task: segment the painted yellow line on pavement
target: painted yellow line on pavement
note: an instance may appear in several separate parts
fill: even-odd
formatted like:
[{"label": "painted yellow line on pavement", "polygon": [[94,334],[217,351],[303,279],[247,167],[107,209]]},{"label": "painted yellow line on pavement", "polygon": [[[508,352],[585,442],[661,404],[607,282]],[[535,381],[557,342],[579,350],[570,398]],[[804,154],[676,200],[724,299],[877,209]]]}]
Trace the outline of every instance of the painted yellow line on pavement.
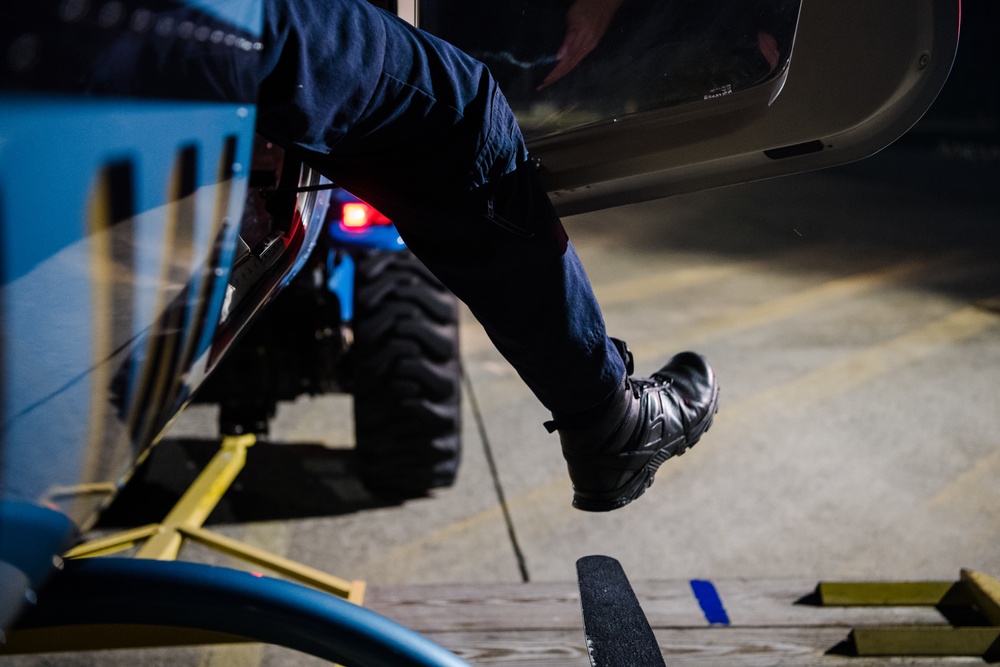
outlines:
[{"label": "painted yellow line on pavement", "polygon": [[782,405],[785,410],[803,410],[840,395],[898,369],[917,362],[1000,323],[1000,314],[969,306],[953,312],[920,328],[842,359],[777,387],[756,394],[727,410],[725,421],[758,415],[767,406]]},{"label": "painted yellow line on pavement", "polygon": [[[947,266],[960,264],[961,255],[950,254],[939,258],[911,260],[872,271],[837,279],[724,316],[713,319],[701,325],[687,329],[675,336],[667,336],[665,341],[629,343],[637,362],[662,357],[666,352],[660,342],[689,347],[705,340],[763,325],[874,290],[884,285],[901,282],[915,276],[923,276]],[[657,272],[632,279],[594,285],[595,294],[603,309],[626,303],[646,301],[657,295],[694,287],[761,270],[771,265],[780,266],[787,261],[808,259],[808,254],[798,251],[769,262],[741,262],[703,265]],[[462,321],[470,326],[461,327],[463,352],[468,355],[492,347],[492,343],[470,315]]]},{"label": "painted yellow line on pavement", "polygon": [[[602,306],[610,306],[622,303],[645,301],[652,297],[683,289],[691,288],[741,275],[747,275],[759,271],[774,272],[776,267],[807,265],[828,253],[817,248],[797,249],[781,253],[764,260],[719,262],[658,271],[633,278],[604,283],[594,282],[593,288],[598,301]],[[662,263],[669,263],[671,259],[665,258]]]},{"label": "painted yellow line on pavement", "polygon": [[[786,413],[806,410],[906,366],[917,362],[1000,324],[1000,313],[970,306],[955,311],[920,328],[817,369],[796,379],[753,395],[735,405],[728,405],[721,411],[710,435],[715,443],[738,442],[748,420],[754,420],[763,409],[779,404]],[[500,509],[494,507],[427,534],[418,539],[392,549],[383,559],[389,561],[416,558],[428,545],[460,537],[465,533],[480,529],[489,520],[501,521]],[[527,511],[541,504],[547,504],[575,512],[569,505],[571,490],[568,477],[560,476],[509,498],[507,503],[515,517],[519,510]],[[991,458],[985,465],[994,464]]]},{"label": "painted yellow line on pavement", "polygon": [[643,301],[655,295],[705,284],[760,268],[760,263],[728,263],[724,264],[698,266],[654,273],[637,278],[594,286],[595,297],[602,306],[606,306],[626,302]]},{"label": "painted yellow line on pavement", "polygon": [[[762,304],[735,312],[654,340],[628,340],[638,369],[658,359],[663,359],[681,350],[695,348],[706,341],[727,336],[733,333],[763,326],[876,290],[887,285],[901,283],[912,277],[921,276],[955,267],[964,269],[963,255],[951,254],[937,258],[907,261],[876,270],[833,280]],[[464,354],[471,354],[474,350],[492,346],[481,327],[466,327],[462,341]],[[690,270],[704,278],[712,274],[711,267],[700,267]],[[734,271],[744,270],[749,264],[735,266]],[[664,274],[656,276],[657,280],[664,278]],[[692,279],[676,278],[681,282]],[[521,397],[517,391],[512,396]]]},{"label": "painted yellow line on pavement", "polygon": [[938,258],[907,261],[873,271],[832,280],[819,285],[768,301],[762,304],[712,319],[706,323],[685,329],[676,336],[668,335],[661,341],[637,342],[629,345],[638,363],[669,355],[680,350],[694,347],[708,340],[763,326],[864,294],[872,292],[884,286],[903,282],[912,277],[926,275],[958,262],[960,255],[950,255]]},{"label": "painted yellow line on pavement", "polygon": [[[372,560],[372,563],[383,563],[406,562],[419,558],[422,553],[433,545],[450,540],[455,540],[479,530],[495,521],[498,531],[505,531],[503,514],[499,505],[494,505],[458,521],[453,522],[418,538],[394,547],[383,556]],[[563,502],[568,505],[572,492],[568,477],[553,479],[519,494],[508,501],[508,505],[515,513],[520,507],[525,509],[549,502],[556,493],[561,493]],[[521,581],[516,576],[516,568],[512,568],[512,581]]]},{"label": "painted yellow line on pavement", "polygon": [[[656,295],[722,280],[737,275],[760,269],[765,264],[761,262],[746,262],[704,265],[661,271],[640,277],[593,286],[598,302],[603,306],[646,300]],[[493,349],[492,344],[467,308],[463,306],[460,332],[462,336],[461,345],[464,354],[469,354],[485,349]]]},{"label": "painted yellow line on pavement", "polygon": [[[921,328],[823,367],[785,384],[764,391],[734,405],[726,405],[713,431],[713,441],[727,441],[726,433],[738,433],[746,418],[755,416],[763,406],[782,404],[786,410],[805,410],[824,400],[835,397],[896,369],[915,362],[1000,322],[1000,314],[968,306]],[[879,270],[838,279],[684,331],[679,337],[694,340],[725,335],[731,331],[760,326],[867,292],[957,263],[953,256],[932,260],[920,260],[896,264]],[[503,522],[499,507],[494,506],[396,547],[377,560],[392,563],[417,558],[431,545],[462,538],[493,522]],[[747,266],[698,267],[665,273],[649,280],[625,281],[604,294],[606,299],[623,301],[641,292],[646,295],[668,289],[662,281],[669,273],[672,289],[725,277]],[[568,478],[560,476],[508,499],[512,512],[527,511],[543,502],[569,509],[571,490]],[[650,344],[641,348],[638,358],[658,356],[662,351]],[[286,549],[273,544],[269,550],[284,553]]]},{"label": "painted yellow line on pavement", "polygon": [[[997,493],[1000,489],[995,481],[1000,478],[1000,448],[980,459],[969,469],[956,477],[947,485],[940,490],[929,502],[929,506],[941,506],[969,499],[971,495],[975,495],[975,501],[979,502],[984,510],[990,508],[1000,514],[1000,502],[997,502]],[[985,493],[984,490],[993,488],[994,493]]]}]

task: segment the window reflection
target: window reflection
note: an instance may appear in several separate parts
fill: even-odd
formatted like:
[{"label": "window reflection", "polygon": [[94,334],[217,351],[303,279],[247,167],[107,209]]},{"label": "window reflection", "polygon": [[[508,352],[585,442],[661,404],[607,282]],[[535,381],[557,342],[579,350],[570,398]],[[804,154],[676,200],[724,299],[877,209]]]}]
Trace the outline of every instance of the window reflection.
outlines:
[{"label": "window reflection", "polygon": [[421,27],[455,44],[488,65],[511,103],[527,136],[538,136],[569,128],[715,96],[724,96],[773,79],[784,66],[790,53],[800,0],[421,0]]}]

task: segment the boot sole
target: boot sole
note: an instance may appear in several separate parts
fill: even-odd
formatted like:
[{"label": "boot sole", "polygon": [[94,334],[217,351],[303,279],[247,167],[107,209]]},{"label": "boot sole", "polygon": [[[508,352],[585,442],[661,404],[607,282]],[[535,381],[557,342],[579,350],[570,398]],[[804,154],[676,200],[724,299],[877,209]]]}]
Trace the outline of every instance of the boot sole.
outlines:
[{"label": "boot sole", "polygon": [[611,511],[625,506],[642,495],[648,487],[652,485],[656,471],[661,465],[672,457],[681,455],[694,446],[711,427],[718,411],[720,388],[716,385],[710,409],[702,420],[692,428],[687,436],[682,436],[662,446],[652,458],[624,486],[596,497],[591,495],[586,496],[574,495],[573,507],[582,511],[597,512]]}]

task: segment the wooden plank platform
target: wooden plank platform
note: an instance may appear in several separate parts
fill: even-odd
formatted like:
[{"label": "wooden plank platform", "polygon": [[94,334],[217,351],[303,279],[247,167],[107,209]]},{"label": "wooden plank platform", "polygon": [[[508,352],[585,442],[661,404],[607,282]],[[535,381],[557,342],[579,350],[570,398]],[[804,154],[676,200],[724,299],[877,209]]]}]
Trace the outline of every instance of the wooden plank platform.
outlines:
[{"label": "wooden plank platform", "polygon": [[[724,665],[728,666],[841,665],[848,667],[867,667],[877,665],[984,665],[981,658],[860,658],[830,652],[846,640],[852,627],[894,624],[948,624],[936,610],[926,607],[825,608],[807,603],[818,582],[802,580],[712,580],[728,616],[729,625],[709,624],[689,581],[653,581],[631,582],[652,628],[668,665]],[[371,586],[364,606],[422,633],[476,665],[517,665],[527,667],[584,666],[588,664],[577,583]]]}]

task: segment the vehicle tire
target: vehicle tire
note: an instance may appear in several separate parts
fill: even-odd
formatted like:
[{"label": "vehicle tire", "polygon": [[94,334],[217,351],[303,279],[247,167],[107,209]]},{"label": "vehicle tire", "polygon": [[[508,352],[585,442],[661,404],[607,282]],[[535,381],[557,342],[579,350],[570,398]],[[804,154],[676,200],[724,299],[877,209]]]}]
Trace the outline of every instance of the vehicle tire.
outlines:
[{"label": "vehicle tire", "polygon": [[434,488],[449,486],[455,481],[461,453],[461,370],[459,357],[457,299],[408,251],[372,251],[356,256],[354,335],[350,369],[353,390],[358,471],[365,486],[376,495],[401,498],[422,496]]}]

